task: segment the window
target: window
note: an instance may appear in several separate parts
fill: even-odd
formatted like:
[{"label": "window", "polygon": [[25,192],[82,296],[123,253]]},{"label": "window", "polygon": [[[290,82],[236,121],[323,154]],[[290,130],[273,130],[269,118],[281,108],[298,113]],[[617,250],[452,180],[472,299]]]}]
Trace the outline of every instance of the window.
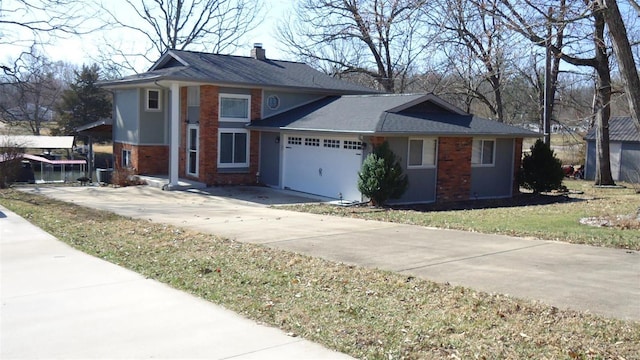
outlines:
[{"label": "window", "polygon": [[495,140],[473,140],[472,157],[472,165],[477,166],[490,166],[494,165]]},{"label": "window", "polygon": [[432,167],[436,165],[437,143],[437,139],[423,139],[409,138],[408,155],[408,161],[407,168],[417,168]]},{"label": "window", "polygon": [[362,148],[362,143],[361,141],[357,141],[345,140],[343,143],[343,147],[344,149],[361,150]]},{"label": "window", "polygon": [[157,111],[161,110],[161,103],[160,90],[148,89],[147,88],[146,95],[146,110],[153,111]]},{"label": "window", "polygon": [[274,110],[278,109],[278,108],[280,105],[280,101],[279,97],[275,95],[272,95],[267,98],[267,105],[269,109]]},{"label": "window", "polygon": [[249,142],[248,132],[245,130],[236,129],[232,130],[224,130],[219,133],[218,166],[222,168],[227,167],[248,167]]},{"label": "window", "polygon": [[288,137],[288,144],[291,145],[301,145],[302,143],[302,138],[300,137]]},{"label": "window", "polygon": [[188,132],[187,159],[187,174],[197,176],[198,174],[198,170],[199,154],[198,147],[199,137],[198,135],[199,129],[197,125],[188,125]]},{"label": "window", "polygon": [[221,94],[219,99],[220,111],[220,121],[243,122],[250,122],[250,95],[243,95]]},{"label": "window", "polygon": [[131,163],[131,150],[123,149],[122,152],[122,162],[121,166],[124,168],[131,168],[132,164]]},{"label": "window", "polygon": [[323,146],[327,148],[340,148],[340,140],[332,139],[324,139],[323,142]]},{"label": "window", "polygon": [[318,147],[320,146],[320,139],[316,138],[305,138],[305,146],[309,146]]},{"label": "window", "polygon": [[199,86],[191,86],[187,87],[187,105],[191,107],[199,107],[200,105],[200,90]]}]

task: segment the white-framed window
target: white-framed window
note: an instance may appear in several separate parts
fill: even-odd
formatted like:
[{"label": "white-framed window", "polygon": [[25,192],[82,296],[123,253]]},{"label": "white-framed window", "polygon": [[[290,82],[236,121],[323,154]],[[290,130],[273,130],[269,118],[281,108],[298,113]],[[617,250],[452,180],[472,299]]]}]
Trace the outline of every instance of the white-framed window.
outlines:
[{"label": "white-framed window", "polygon": [[409,138],[407,161],[407,168],[424,168],[435,167],[437,156],[437,139],[433,138]]},{"label": "white-framed window", "polygon": [[493,166],[495,157],[495,140],[479,139],[474,139],[472,147],[472,166]]},{"label": "white-framed window", "polygon": [[251,95],[224,94],[219,94],[219,121],[236,122],[241,122],[246,123],[250,122],[250,111]]},{"label": "white-framed window", "polygon": [[245,167],[249,167],[249,134],[247,130],[241,129],[219,129],[218,154],[218,167],[222,168]]},{"label": "white-framed window", "polygon": [[122,161],[121,166],[124,168],[131,168],[132,164],[131,163],[131,150],[127,149],[123,149],[122,152]]},{"label": "white-framed window", "polygon": [[199,159],[199,128],[197,125],[189,124],[187,132],[187,172],[189,175],[196,176],[198,175]]},{"label": "white-framed window", "polygon": [[187,106],[197,107],[200,106],[200,87],[198,86],[190,86],[188,87],[187,88]]},{"label": "white-framed window", "polygon": [[145,110],[150,111],[160,111],[161,109],[161,91],[157,89],[146,89],[146,95]]}]

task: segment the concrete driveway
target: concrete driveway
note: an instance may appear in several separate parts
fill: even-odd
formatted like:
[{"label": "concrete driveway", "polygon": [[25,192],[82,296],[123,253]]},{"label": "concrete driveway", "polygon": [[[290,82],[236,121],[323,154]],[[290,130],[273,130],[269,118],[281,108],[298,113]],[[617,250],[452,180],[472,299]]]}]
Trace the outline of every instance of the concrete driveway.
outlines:
[{"label": "concrete driveway", "polygon": [[640,252],[603,248],[548,241],[429,228],[372,221],[300,213],[271,208],[272,204],[307,202],[314,201],[288,192],[264,188],[246,187],[211,188],[204,191],[184,191],[166,192],[145,186],[121,188],[71,187],[32,188],[25,190],[85,206],[111,211],[122,215],[175,225],[223,236],[239,241],[256,243],[340,262],[383,269],[489,292],[503,293],[516,297],[536,300],[561,308],[586,311],[611,317],[640,321]]}]

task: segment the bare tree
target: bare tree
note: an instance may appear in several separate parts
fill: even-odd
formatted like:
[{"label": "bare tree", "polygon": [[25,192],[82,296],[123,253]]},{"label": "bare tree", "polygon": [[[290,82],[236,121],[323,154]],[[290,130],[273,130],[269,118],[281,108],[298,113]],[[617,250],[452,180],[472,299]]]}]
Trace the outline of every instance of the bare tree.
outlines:
[{"label": "bare tree", "polygon": [[436,9],[428,9],[425,14],[430,17],[431,26],[442,28],[441,43],[450,50],[447,58],[453,67],[466,67],[474,73],[469,75],[482,79],[484,84],[474,84],[468,81],[468,85],[463,91],[482,103],[491,111],[491,116],[501,122],[505,120],[503,97],[503,82],[509,71],[509,64],[513,62],[511,51],[514,47],[514,42],[510,40],[512,34],[503,24],[501,18],[489,10],[495,6],[496,0],[441,0]]},{"label": "bare tree", "polygon": [[415,69],[417,59],[421,57],[426,48],[422,42],[427,38],[424,27],[420,26],[420,9],[427,0],[301,0],[296,3],[294,21],[280,26],[281,40],[287,47],[291,53],[310,63],[318,65],[329,73],[338,74],[359,73],[374,79],[378,87],[388,92],[403,92],[409,85],[408,81]]},{"label": "bare tree", "polygon": [[64,85],[59,76],[65,72],[60,72],[61,65],[50,62],[47,58],[34,50],[27,56],[23,56],[14,63],[14,71],[0,88],[1,99],[0,106],[0,117],[9,122],[26,122],[34,135],[40,135],[43,123],[54,119],[55,106]]},{"label": "bare tree", "polygon": [[[628,101],[631,115],[635,122],[637,128],[640,132],[640,80],[636,64],[634,58],[624,22],[616,1],[617,0],[595,0],[596,11],[601,11],[612,39],[613,47],[619,65],[625,91]],[[638,5],[631,0],[631,4]],[[640,10],[638,12],[640,16]]]},{"label": "bare tree", "polygon": [[[0,2],[0,45],[7,45],[22,46],[25,50],[24,54],[28,54],[35,45],[45,44],[56,38],[86,34],[96,30],[101,27],[90,24],[90,20],[96,16],[96,12],[89,7],[85,2],[70,0],[16,0],[11,2]],[[11,75],[16,70],[6,63],[0,66],[5,75]]]},{"label": "bare tree", "polygon": [[[104,41],[111,51],[106,57],[117,57],[127,70],[136,70],[136,58],[143,58],[148,64],[154,61],[168,49],[188,50],[187,49],[219,53],[224,51],[231,52],[236,48],[240,39],[249,31],[255,29],[261,18],[262,3],[258,0],[124,0],[117,2],[102,3],[101,7],[107,15],[107,26],[115,27],[119,31],[123,28],[146,40],[143,49],[126,49],[120,45]],[[121,16],[124,14],[132,14],[135,16]]]},{"label": "bare tree", "polygon": [[[492,10],[501,15],[511,28],[520,33],[538,46],[547,47],[556,56],[570,64],[580,67],[591,67],[597,75],[596,80],[596,94],[594,98],[593,109],[597,128],[596,143],[596,176],[595,183],[601,185],[612,185],[614,182],[611,174],[610,161],[608,124],[611,113],[610,107],[611,97],[611,72],[609,62],[609,56],[605,36],[605,22],[603,13],[589,6],[588,0],[567,0],[563,12],[564,16],[560,19],[554,17],[555,12],[548,12],[548,8],[557,5],[556,1],[548,3],[532,0],[500,0],[501,6],[497,6]],[[554,24],[564,22],[566,27],[571,25],[572,43],[559,48],[550,43],[545,30],[550,22]],[[585,55],[584,49],[587,45],[586,39],[590,39],[593,56]],[[580,32],[588,28],[585,33]]]}]

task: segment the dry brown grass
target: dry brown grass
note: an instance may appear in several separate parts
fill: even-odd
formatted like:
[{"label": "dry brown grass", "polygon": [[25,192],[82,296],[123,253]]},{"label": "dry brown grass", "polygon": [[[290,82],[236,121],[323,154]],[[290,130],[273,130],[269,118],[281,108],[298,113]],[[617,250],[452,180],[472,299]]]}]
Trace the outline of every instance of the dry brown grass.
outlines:
[{"label": "dry brown grass", "polygon": [[294,336],[300,336],[361,359],[531,359],[637,359],[640,352],[640,323],[610,319],[572,311],[564,311],[538,303],[441,284],[393,273],[360,268],[251,244],[240,243],[209,235],[187,231],[174,227],[121,217],[116,215],[15,191],[0,192],[0,203],[62,240],[84,251],[224,306],[251,318],[280,328]]}]

